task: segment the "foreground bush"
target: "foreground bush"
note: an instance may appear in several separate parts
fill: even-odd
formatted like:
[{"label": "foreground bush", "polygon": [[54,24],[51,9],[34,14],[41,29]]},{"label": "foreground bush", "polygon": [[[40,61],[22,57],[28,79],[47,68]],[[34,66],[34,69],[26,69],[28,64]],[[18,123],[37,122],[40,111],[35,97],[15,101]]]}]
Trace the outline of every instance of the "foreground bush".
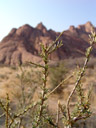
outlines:
[{"label": "foreground bush", "polygon": [[[48,75],[49,69],[49,61],[48,56],[58,48],[62,46],[62,42],[59,42],[59,40],[63,33],[61,33],[57,39],[49,46],[44,46],[46,45],[41,44],[42,51],[41,53],[41,57],[44,63],[42,65],[33,63],[32,62],[28,63],[31,65],[35,65],[36,67],[40,67],[43,71],[42,81],[42,85],[37,85],[40,86],[42,91],[41,90],[40,96],[37,102],[33,102],[31,99],[30,102],[26,104],[26,95],[24,83],[27,84],[29,83],[30,79],[29,80],[30,74],[29,77],[25,76],[25,72],[22,71],[21,75],[18,75],[19,79],[20,77],[20,82],[22,97],[20,100],[21,106],[18,111],[12,111],[8,94],[7,93],[6,101],[1,101],[0,99],[0,105],[3,111],[1,117],[5,116],[5,127],[8,128],[22,128],[20,127],[27,128],[48,128],[46,127],[53,128],[60,128],[59,123],[61,120],[63,123],[63,128],[69,128],[76,127],[77,123],[76,122],[80,120],[85,119],[91,116],[90,105],[89,99],[90,95],[90,91],[89,91],[87,96],[85,97],[82,87],[82,85],[81,81],[87,67],[87,66],[90,56],[91,50],[92,52],[93,45],[96,41],[96,34],[94,33],[93,32],[90,36],[90,46],[86,51],[86,56],[84,64],[82,68],[81,67],[79,71],[77,74],[77,79],[75,83],[74,87],[67,100],[66,106],[62,105],[58,100],[57,106],[58,106],[57,110],[57,114],[55,119],[51,116],[49,115],[48,110],[47,101],[50,95],[56,91],[66,80],[70,79],[73,75],[73,74],[68,76],[70,77],[64,79],[62,76],[62,72],[65,73],[65,69],[64,71],[59,69],[61,72],[60,77],[59,75],[59,71],[57,76],[58,80],[59,81],[55,82],[53,90],[50,91],[47,86]],[[74,107],[72,109],[70,106],[71,99],[74,93],[76,93],[77,97],[77,101]],[[56,87],[56,83],[58,84]],[[60,82],[59,80],[60,78]]]}]

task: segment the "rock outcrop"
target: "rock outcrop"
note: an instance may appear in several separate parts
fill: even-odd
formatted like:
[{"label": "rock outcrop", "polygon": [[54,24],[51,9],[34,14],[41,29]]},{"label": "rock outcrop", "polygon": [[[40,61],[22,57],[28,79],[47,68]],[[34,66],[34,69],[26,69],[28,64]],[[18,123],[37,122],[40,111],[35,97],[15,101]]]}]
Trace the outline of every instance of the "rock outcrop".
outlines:
[{"label": "rock outcrop", "polygon": [[68,30],[65,31],[66,34],[72,36],[80,38],[88,42],[89,37],[88,36],[91,32],[92,30],[96,31],[96,29],[92,24],[92,23],[88,21],[87,23],[82,25],[78,25],[78,27],[70,26]]},{"label": "rock outcrop", "polygon": [[[41,23],[34,28],[27,24],[24,25],[18,28],[19,29],[14,28],[10,31],[8,35],[1,41],[0,46],[0,64],[12,65],[16,65],[24,63],[27,61],[37,62],[40,63],[41,61],[41,57],[40,59],[39,53],[41,50],[39,43],[41,43],[41,42],[47,45],[50,43],[52,43],[60,33],[52,30],[47,30],[47,28]],[[50,59],[57,60],[61,60],[70,57],[79,57],[84,56],[86,48],[90,45],[87,43],[88,37],[89,32],[90,34],[91,28],[93,25],[89,22],[88,22],[84,25],[80,25],[76,28],[73,26],[70,27],[69,30],[65,31],[60,40],[62,40],[63,44],[63,46],[56,51],[50,55]],[[96,56],[96,53],[94,48],[93,51],[92,55]]]}]

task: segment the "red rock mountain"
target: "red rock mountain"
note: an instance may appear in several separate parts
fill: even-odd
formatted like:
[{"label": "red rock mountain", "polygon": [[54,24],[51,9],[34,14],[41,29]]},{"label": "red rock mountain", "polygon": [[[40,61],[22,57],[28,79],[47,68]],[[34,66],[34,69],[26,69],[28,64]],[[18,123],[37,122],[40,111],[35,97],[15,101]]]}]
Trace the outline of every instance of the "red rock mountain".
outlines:
[{"label": "red rock mountain", "polygon": [[88,36],[92,30],[96,31],[96,29],[92,24],[92,23],[88,21],[87,23],[82,25],[77,25],[79,26],[75,28],[74,26],[70,26],[68,30],[67,30],[64,32],[68,35],[72,35],[72,36],[80,38],[86,41],[88,41],[89,37],[88,39]]},{"label": "red rock mountain", "polygon": [[[24,25],[17,29],[15,28],[13,28],[7,36],[1,41],[0,46],[0,64],[14,65],[25,63],[26,61],[39,62],[41,61],[41,58],[39,57],[39,53],[41,49],[39,43],[41,43],[42,42],[47,44],[52,43],[60,33],[52,30],[47,30],[45,26],[41,23],[34,28],[27,24]],[[66,30],[62,36],[60,40],[62,40],[63,44],[63,46],[53,53],[50,57],[50,59],[57,60],[61,60],[70,57],[79,57],[84,56],[86,48],[90,45],[87,43],[88,39],[88,35],[90,32],[92,27],[96,28],[89,22],[85,23],[87,24],[81,25],[79,25],[76,29],[74,26],[70,26],[69,30]],[[92,54],[95,56],[96,56],[95,47]]]}]

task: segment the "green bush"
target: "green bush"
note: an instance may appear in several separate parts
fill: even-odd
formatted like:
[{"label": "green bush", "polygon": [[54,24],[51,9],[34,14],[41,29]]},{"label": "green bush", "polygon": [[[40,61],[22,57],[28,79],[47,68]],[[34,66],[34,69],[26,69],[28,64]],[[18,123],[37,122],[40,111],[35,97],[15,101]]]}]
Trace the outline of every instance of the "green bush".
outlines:
[{"label": "green bush", "polygon": [[[66,75],[67,71],[68,72],[66,68],[65,67],[64,63],[63,62],[59,62],[56,66],[53,66],[49,68],[49,75],[50,79],[51,89],[52,90],[63,80],[65,79]],[[57,93],[61,93],[63,88],[62,87],[62,86],[55,91]]]}]

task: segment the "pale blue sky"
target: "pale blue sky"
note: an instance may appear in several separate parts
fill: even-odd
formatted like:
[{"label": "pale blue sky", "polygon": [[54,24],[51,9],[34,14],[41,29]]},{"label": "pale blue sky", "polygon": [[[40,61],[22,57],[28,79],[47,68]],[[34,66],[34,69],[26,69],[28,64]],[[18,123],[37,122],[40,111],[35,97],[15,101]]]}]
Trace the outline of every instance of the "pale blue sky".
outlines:
[{"label": "pale blue sky", "polygon": [[56,31],[62,31],[68,29],[70,25],[78,26],[79,24],[83,24],[87,22],[87,21],[91,21],[96,27],[96,0],[0,0],[0,40],[5,36],[7,35],[10,30],[14,27],[17,28],[25,24],[29,24],[34,27],[40,22],[44,22],[42,23],[48,28],[46,29],[50,29],[50,28]]}]

